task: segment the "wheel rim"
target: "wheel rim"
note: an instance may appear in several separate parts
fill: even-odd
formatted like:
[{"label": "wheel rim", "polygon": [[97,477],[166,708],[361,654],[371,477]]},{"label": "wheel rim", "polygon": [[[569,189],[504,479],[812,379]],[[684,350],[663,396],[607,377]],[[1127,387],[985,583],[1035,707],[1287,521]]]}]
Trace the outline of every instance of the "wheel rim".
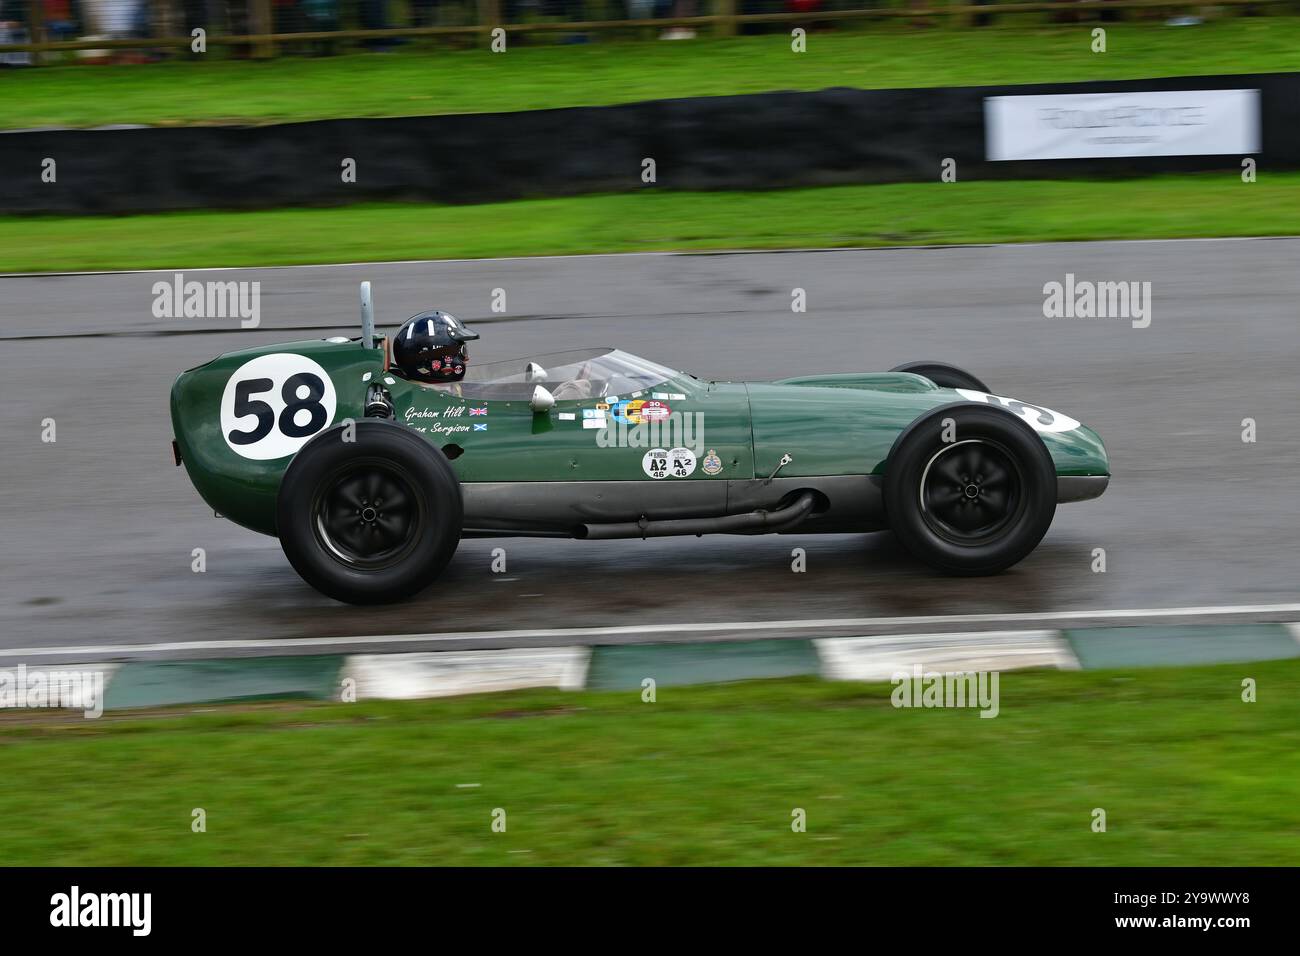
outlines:
[{"label": "wheel rim", "polygon": [[920,484],[920,504],[922,516],[930,529],[947,540],[967,546],[977,545],[995,539],[1017,520],[1026,506],[1022,471],[1014,456],[1000,444],[982,439],[972,439],[947,445],[931,458],[923,471]]},{"label": "wheel rim", "polygon": [[348,566],[364,570],[380,570],[398,564],[414,547],[425,515],[410,475],[389,461],[362,460],[347,465],[322,482],[313,502],[314,529],[319,544],[335,558]]}]

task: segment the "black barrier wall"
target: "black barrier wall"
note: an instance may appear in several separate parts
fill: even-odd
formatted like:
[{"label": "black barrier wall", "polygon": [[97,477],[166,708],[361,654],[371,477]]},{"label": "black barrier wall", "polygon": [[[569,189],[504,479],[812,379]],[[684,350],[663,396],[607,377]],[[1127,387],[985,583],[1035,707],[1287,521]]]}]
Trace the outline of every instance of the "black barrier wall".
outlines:
[{"label": "black barrier wall", "polygon": [[[1207,89],[1261,90],[1262,170],[1300,167],[1300,72],[1067,84],[867,91],[843,89],[654,101],[617,106],[490,114],[326,121],[254,127],[190,127],[0,132],[0,213],[120,213],[199,208],[249,208],[387,200],[427,200],[460,203],[644,189],[761,189],[800,186],[938,180],[944,158],[956,159],[959,180],[1127,175],[1194,170],[1241,170],[1241,156],[1167,157],[1016,162],[985,162],[983,103],[985,96]],[[656,183],[641,180],[645,158],[655,160]],[[356,160],[356,182],[344,182],[344,159]],[[46,158],[55,160],[55,182],[41,181]]]}]

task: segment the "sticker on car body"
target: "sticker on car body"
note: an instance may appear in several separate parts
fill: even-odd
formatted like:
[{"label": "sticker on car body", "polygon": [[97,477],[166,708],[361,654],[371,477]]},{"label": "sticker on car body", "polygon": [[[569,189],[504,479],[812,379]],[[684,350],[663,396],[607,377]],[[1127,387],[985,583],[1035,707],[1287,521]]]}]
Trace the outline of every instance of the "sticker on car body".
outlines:
[{"label": "sticker on car body", "polygon": [[690,476],[696,468],[696,455],[691,449],[684,447],[676,447],[670,450],[660,448],[652,449],[643,456],[643,472],[653,479],[658,480],[668,477],[685,478]]},{"label": "sticker on car body", "polygon": [[220,409],[220,423],[223,437],[233,452],[249,460],[268,461],[293,455],[313,437],[333,422],[337,404],[335,388],[327,372],[312,359],[293,353],[274,353],[252,359],[240,366],[230,377],[223,392]]},{"label": "sticker on car body", "polygon": [[1043,407],[980,391],[962,388],[955,388],[958,394],[970,401],[981,402],[1009,410],[1020,417],[1038,432],[1045,433],[1061,433],[1081,427],[1081,422],[1061,413]]}]

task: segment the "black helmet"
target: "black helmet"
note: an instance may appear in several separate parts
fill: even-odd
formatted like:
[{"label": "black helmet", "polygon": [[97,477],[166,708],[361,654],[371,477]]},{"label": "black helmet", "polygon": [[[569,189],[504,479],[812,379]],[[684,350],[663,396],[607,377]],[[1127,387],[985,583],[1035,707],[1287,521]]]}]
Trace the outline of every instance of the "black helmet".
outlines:
[{"label": "black helmet", "polygon": [[479,338],[478,334],[471,331],[452,315],[436,310],[431,310],[412,317],[399,329],[392,343],[393,364],[408,379],[428,383],[457,382],[463,379],[468,360],[465,342]]}]

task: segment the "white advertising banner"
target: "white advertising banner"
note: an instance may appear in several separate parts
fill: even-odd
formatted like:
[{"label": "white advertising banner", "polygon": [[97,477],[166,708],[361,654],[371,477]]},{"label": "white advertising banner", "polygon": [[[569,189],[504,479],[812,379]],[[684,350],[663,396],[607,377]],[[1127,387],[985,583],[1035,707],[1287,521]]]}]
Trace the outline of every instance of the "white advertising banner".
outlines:
[{"label": "white advertising banner", "polygon": [[1261,149],[1259,90],[1219,90],[1202,90],[1008,96],[985,97],[986,159],[996,161],[1153,156],[1185,156],[1259,153]]}]

